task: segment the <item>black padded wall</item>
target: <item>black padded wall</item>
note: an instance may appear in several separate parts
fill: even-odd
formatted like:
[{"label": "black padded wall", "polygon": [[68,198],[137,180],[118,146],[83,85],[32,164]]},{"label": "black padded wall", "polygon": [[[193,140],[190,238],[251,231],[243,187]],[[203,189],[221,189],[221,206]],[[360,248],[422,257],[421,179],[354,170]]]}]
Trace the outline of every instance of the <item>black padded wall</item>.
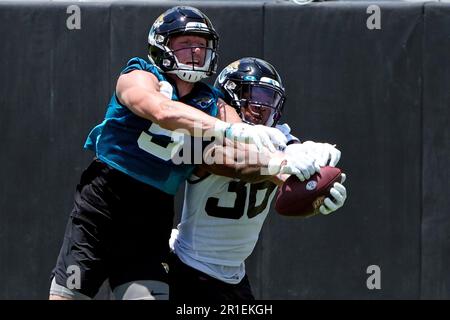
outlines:
[{"label": "black padded wall", "polygon": [[423,93],[423,168],[422,247],[422,297],[426,299],[450,299],[450,275],[449,271],[450,259],[450,244],[449,240],[450,228],[450,202],[449,191],[450,171],[448,167],[450,156],[450,63],[450,5],[427,3],[425,7],[424,23],[425,27],[423,75],[424,80]]},{"label": "black padded wall", "polygon": [[66,21],[69,16],[66,11],[68,5],[44,3],[0,3],[1,39],[0,53],[2,64],[0,76],[1,107],[0,126],[3,133],[0,138],[2,149],[0,156],[1,170],[0,177],[0,269],[2,288],[0,298],[45,298],[48,293],[49,278],[63,237],[65,224],[70,211],[73,193],[81,172],[92,156],[81,150],[87,133],[98,118],[102,116],[97,107],[109,101],[109,10],[106,4],[81,4],[81,29],[68,30]]},{"label": "black padded wall", "polygon": [[[273,214],[266,226],[261,252],[264,263],[260,269],[261,297],[266,298],[289,298],[296,299],[319,298],[419,298],[420,257],[421,171],[421,116],[421,55],[423,32],[422,5],[381,4],[381,30],[369,30],[366,25],[366,4],[340,4],[328,3],[299,8],[293,5],[267,5],[265,12],[264,54],[266,59],[273,62],[285,79],[288,97],[285,118],[300,138],[336,143],[342,152],[342,159],[339,165],[348,175],[347,187],[350,195],[344,209],[329,217],[316,217],[302,221],[281,218]],[[366,285],[367,269],[372,264],[381,268],[382,290],[369,290]]]}]

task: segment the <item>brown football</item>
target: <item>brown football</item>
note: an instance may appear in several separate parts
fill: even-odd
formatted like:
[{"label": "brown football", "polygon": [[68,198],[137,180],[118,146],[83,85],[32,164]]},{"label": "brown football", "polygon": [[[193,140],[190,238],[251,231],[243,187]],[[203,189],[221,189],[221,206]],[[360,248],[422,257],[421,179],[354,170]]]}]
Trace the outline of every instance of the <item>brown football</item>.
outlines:
[{"label": "brown football", "polygon": [[280,215],[306,217],[319,213],[319,209],[325,198],[329,195],[329,191],[335,182],[341,182],[341,169],[334,167],[326,166],[321,168],[320,173],[316,173],[309,179],[302,182],[294,175],[290,176],[279,189],[276,198],[275,209]]}]

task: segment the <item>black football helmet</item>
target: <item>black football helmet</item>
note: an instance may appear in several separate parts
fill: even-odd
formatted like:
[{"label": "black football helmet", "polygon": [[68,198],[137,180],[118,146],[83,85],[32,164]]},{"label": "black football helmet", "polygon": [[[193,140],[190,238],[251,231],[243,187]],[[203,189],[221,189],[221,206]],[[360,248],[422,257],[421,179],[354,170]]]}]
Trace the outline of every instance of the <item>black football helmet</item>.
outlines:
[{"label": "black football helmet", "polygon": [[[148,37],[149,51],[149,60],[155,64],[163,72],[176,74],[180,79],[190,82],[196,82],[215,73],[217,66],[218,35],[212,25],[208,17],[199,10],[195,8],[187,6],[177,6],[168,10],[159,16],[151,27]],[[207,44],[205,60],[203,66],[197,66],[180,63],[174,53],[169,47],[169,41],[171,37],[177,35],[194,35],[203,37],[208,40]]]},{"label": "black football helmet", "polygon": [[271,64],[261,59],[250,57],[246,57],[229,64],[219,75],[216,80],[214,86],[222,92],[224,96],[224,101],[235,108],[244,122],[254,124],[260,124],[268,126],[275,126],[280,118],[286,98],[285,97],[285,91],[279,74]]}]

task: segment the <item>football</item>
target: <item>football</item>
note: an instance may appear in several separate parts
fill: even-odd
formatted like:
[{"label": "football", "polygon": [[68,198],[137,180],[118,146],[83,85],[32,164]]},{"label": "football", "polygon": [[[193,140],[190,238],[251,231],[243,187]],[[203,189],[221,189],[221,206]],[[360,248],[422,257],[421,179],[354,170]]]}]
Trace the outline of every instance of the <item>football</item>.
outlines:
[{"label": "football", "polygon": [[290,176],[279,189],[277,195],[275,205],[275,209],[280,215],[291,216],[306,217],[320,213],[319,208],[323,203],[334,183],[341,181],[341,169],[334,167],[326,166],[321,168],[320,172],[315,174],[309,179],[302,182],[294,175]]}]

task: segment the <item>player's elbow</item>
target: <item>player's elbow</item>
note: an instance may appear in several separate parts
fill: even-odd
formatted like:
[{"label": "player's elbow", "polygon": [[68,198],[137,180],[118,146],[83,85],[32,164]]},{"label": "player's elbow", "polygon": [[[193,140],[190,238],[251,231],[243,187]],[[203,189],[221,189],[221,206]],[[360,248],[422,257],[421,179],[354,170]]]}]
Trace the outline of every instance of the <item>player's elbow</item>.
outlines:
[{"label": "player's elbow", "polygon": [[262,172],[261,168],[257,166],[245,165],[238,165],[234,167],[235,175],[238,179],[246,182],[253,183],[262,181],[266,180],[267,176],[263,175]]},{"label": "player's elbow", "polygon": [[163,110],[162,111],[162,106],[158,106],[158,107],[153,113],[154,122],[155,122],[163,127],[165,123],[167,123],[170,116],[168,113]]}]

